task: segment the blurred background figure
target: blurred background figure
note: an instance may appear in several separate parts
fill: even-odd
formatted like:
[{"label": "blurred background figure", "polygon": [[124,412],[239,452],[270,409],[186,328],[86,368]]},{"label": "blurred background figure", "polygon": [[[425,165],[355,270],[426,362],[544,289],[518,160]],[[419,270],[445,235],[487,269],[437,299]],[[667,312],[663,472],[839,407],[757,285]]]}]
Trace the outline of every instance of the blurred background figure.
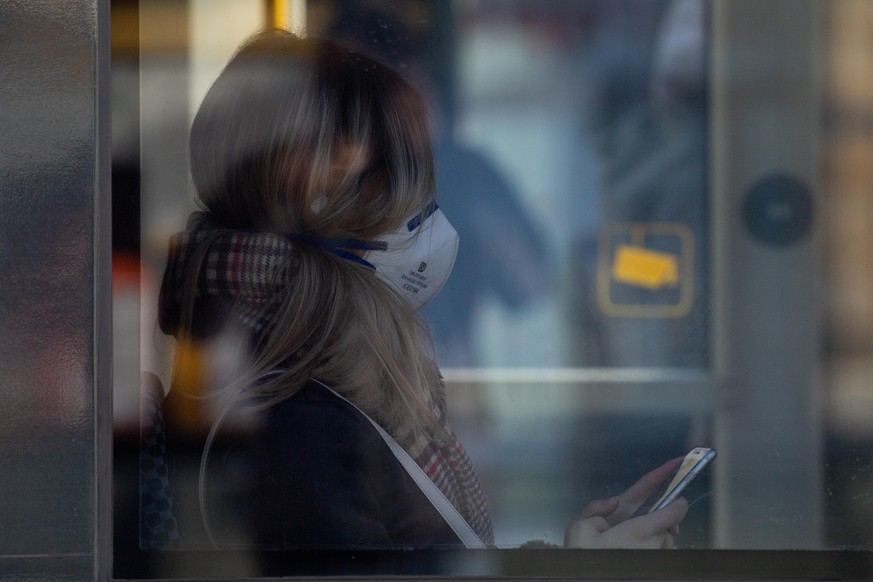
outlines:
[{"label": "blurred background figure", "polygon": [[424,21],[408,22],[402,21],[403,11],[389,12],[381,1],[345,2],[326,35],[350,42],[399,71],[422,90],[429,108],[435,153],[436,199],[457,230],[461,241],[453,274],[437,298],[422,311],[432,329],[440,364],[444,367],[469,367],[481,364],[473,341],[474,321],[483,296],[495,297],[509,310],[523,306],[549,291],[553,269],[538,227],[521,206],[513,186],[486,154],[458,140],[456,134],[454,61],[456,57],[444,36],[452,31],[439,28],[440,20],[432,16]]},{"label": "blurred background figure", "polygon": [[[601,231],[584,233],[575,240],[573,256],[583,259],[570,265],[575,282],[570,288],[590,291],[570,298],[570,328],[577,339],[570,344],[580,346],[573,361],[581,366],[706,368],[709,364],[708,236],[706,82],[704,31],[706,24],[704,3],[694,0],[678,0],[668,3],[649,3],[648,9],[663,10],[633,42],[628,44],[628,21],[622,11],[632,9],[633,0],[603,7],[603,26],[587,57],[593,74],[583,80],[593,85],[594,98],[586,122],[592,132],[599,161]],[[679,279],[691,281],[685,290],[688,307],[679,314],[662,316],[655,310],[660,306],[672,307],[681,300],[674,294],[612,283],[610,291],[635,310],[626,316],[609,314],[603,304],[603,296],[595,293],[596,281],[610,265],[603,265],[604,246],[613,242],[601,237],[605,226],[635,224],[646,233],[639,246],[672,253],[680,257]],[[672,233],[690,233],[689,246],[681,249],[670,239]],[[692,258],[683,265],[684,254]]]}]

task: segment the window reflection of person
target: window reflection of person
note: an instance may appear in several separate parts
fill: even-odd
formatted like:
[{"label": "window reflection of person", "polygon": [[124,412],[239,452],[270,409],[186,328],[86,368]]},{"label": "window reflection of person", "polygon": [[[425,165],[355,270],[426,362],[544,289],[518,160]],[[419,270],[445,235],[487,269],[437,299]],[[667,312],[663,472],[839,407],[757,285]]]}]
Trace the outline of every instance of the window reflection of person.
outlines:
[{"label": "window reflection of person", "polygon": [[[651,30],[651,40],[633,38],[615,22],[605,24],[611,41],[593,53],[601,96],[592,110],[596,113],[595,133],[601,166],[603,224],[637,223],[644,226],[668,224],[666,241],[674,241],[677,223],[692,233],[693,244],[678,253],[683,258],[691,255],[692,268],[679,275],[692,281],[693,290],[681,297],[691,305],[688,313],[676,318],[607,316],[595,302],[593,293],[583,301],[574,300],[569,317],[571,333],[577,331],[575,360],[581,365],[700,368],[707,366],[710,359],[708,311],[707,177],[706,90],[705,50],[706,4],[695,0],[674,0],[649,6],[662,12]],[[575,288],[594,288],[597,239],[587,233],[576,240],[573,256],[591,257],[589,264],[574,265]],[[629,304],[645,306],[675,305],[677,297],[634,287],[626,289]],[[614,49],[618,42],[636,47],[623,53]],[[626,21],[624,13],[616,6],[614,20]],[[669,244],[660,250],[677,253]],[[655,251],[660,241],[654,236]],[[680,292],[678,285],[669,292]]]},{"label": "window reflection of person", "polygon": [[495,299],[507,310],[523,309],[546,295],[552,282],[550,258],[538,226],[525,210],[516,188],[488,154],[456,137],[457,114],[452,81],[447,73],[451,56],[437,35],[443,30],[432,21],[412,23],[371,2],[348,2],[329,29],[328,35],[359,47],[399,71],[424,94],[429,109],[430,129],[434,144],[436,195],[440,205],[453,222],[463,242],[458,252],[453,274],[437,298],[421,311],[434,337],[439,363],[444,367],[467,367],[481,365],[481,356],[476,353],[474,338],[478,314],[486,300]]},{"label": "window reflection of person", "polygon": [[[273,31],[255,37],[240,49],[211,87],[192,125],[191,172],[202,211],[191,216],[187,230],[173,239],[161,293],[161,327],[178,338],[173,386],[166,402],[170,458],[179,476],[186,461],[199,468],[199,488],[179,486],[179,512],[197,513],[198,500],[203,524],[180,522],[183,543],[269,547],[458,547],[460,541],[415,487],[367,422],[346,402],[322,386],[328,385],[389,431],[487,544],[494,541],[484,496],[470,462],[447,422],[443,388],[427,329],[414,302],[372,268],[380,252],[366,247],[433,209],[433,162],[425,109],[417,93],[389,68],[339,44]],[[650,516],[627,518],[676,465],[672,461],[655,470],[621,496],[593,504],[566,530],[568,546],[613,547],[669,547],[688,506],[682,500]],[[220,363],[209,347],[242,335],[233,367]],[[192,372],[185,351],[211,355],[214,360]],[[191,427],[192,410],[207,417],[208,435]],[[204,371],[230,368],[227,376]]]}]

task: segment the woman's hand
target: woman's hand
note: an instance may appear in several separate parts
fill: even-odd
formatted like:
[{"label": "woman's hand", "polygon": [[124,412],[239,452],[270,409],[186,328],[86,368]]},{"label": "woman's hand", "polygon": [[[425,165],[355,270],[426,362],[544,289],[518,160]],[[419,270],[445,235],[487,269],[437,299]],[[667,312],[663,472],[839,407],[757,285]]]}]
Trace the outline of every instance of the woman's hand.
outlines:
[{"label": "woman's hand", "polygon": [[[677,457],[665,463],[641,477],[635,484],[619,495],[606,501],[608,502],[616,500],[618,504],[608,516],[604,515],[610,525],[614,526],[628,519],[635,514],[639,507],[666,481],[672,478],[682,463],[683,457]],[[589,504],[582,513],[582,517],[589,515],[600,515],[600,513],[591,511],[593,505],[605,503],[602,501],[596,501]]]},{"label": "woman's hand", "polygon": [[631,519],[631,517],[662,483],[673,476],[684,458],[678,457],[647,473],[626,491],[619,495],[606,500],[597,500],[588,504],[578,519],[568,526],[565,536],[565,547],[661,548],[673,548],[673,537],[678,534],[678,526],[687,511],[687,502],[683,499],[676,500],[665,508],[650,514]]},{"label": "woman's hand", "polygon": [[678,526],[688,511],[687,501],[683,498],[679,498],[663,508],[652,513],[628,519],[613,526],[608,521],[614,511],[619,507],[617,498],[591,503],[586,510],[594,507],[607,515],[596,514],[581,517],[570,524],[565,533],[565,548],[603,548],[674,549],[674,537],[678,532]]}]

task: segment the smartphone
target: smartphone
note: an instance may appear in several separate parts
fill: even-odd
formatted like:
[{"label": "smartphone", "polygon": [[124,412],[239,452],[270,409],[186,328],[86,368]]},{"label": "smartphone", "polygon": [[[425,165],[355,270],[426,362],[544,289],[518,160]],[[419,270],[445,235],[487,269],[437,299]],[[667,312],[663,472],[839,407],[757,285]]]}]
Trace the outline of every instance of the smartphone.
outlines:
[{"label": "smartphone", "polygon": [[662,508],[677,498],[691,481],[715,458],[717,453],[715,449],[702,447],[697,447],[688,453],[683,460],[679,469],[664,491],[655,494],[653,503],[645,503],[637,513],[650,513]]}]

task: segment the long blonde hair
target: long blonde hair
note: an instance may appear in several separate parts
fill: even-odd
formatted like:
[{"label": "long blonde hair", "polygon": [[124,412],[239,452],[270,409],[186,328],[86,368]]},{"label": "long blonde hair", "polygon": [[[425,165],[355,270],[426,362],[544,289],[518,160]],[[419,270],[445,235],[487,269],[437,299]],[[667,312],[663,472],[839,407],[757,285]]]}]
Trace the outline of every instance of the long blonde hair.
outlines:
[{"label": "long blonde hair", "polygon": [[[198,201],[215,222],[228,229],[291,233],[313,237],[372,240],[398,226],[406,217],[424,209],[434,196],[433,157],[424,103],[418,93],[396,73],[375,60],[331,41],[300,38],[286,31],[274,30],[259,34],[243,44],[210,88],[193,121],[190,140],[191,172]],[[252,340],[237,379],[220,390],[229,399],[253,396],[260,406],[270,406],[294,394],[312,378],[321,380],[357,404],[400,440],[429,428],[439,433],[433,398],[440,381],[428,329],[416,311],[370,270],[319,249],[298,245],[293,268],[283,269],[286,279],[271,304],[271,324]],[[194,295],[185,293],[181,337],[191,333]],[[196,283],[205,249],[188,277]],[[286,372],[258,382],[252,380],[278,368]]]}]

